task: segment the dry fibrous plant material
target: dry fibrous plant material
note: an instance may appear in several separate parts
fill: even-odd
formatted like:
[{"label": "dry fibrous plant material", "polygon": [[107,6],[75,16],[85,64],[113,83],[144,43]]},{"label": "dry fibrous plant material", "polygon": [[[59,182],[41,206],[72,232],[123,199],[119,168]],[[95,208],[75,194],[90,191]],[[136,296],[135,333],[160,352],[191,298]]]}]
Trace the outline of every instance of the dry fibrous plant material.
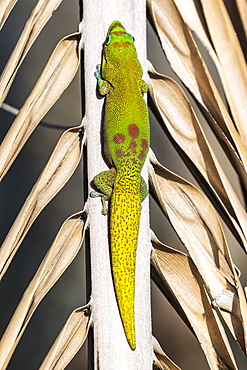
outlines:
[{"label": "dry fibrous plant material", "polygon": [[185,180],[169,171],[160,164],[152,154],[152,160],[153,168],[150,172],[150,176],[151,188],[162,209],[167,216],[173,227],[184,244],[197,268],[204,280],[208,291],[215,305],[222,309],[221,314],[244,352],[246,347],[247,342],[245,328],[247,315],[246,302],[239,279],[232,261],[223,230],[217,215],[213,207],[206,196],[196,187]]},{"label": "dry fibrous plant material", "polygon": [[[62,0],[39,0],[33,10],[26,24],[10,57],[0,78],[0,105],[5,99],[17,73],[25,57],[29,50],[41,31],[52,15],[53,13],[60,4]],[[17,1],[18,0],[0,0],[0,28],[2,27],[10,12]]]},{"label": "dry fibrous plant material", "polygon": [[[203,113],[226,151],[238,174],[245,189],[247,184],[246,166],[247,162],[247,153],[246,146],[229,113],[202,58],[190,31],[178,9],[172,0],[158,1],[149,0],[148,5],[152,18],[166,56],[173,69],[196,100]],[[241,77],[245,82],[244,86],[245,92],[247,87],[246,77],[241,66]],[[217,13],[217,17],[221,17],[221,13]]]},{"label": "dry fibrous plant material", "polygon": [[66,220],[61,227],[54,241],[33,278],[25,292],[0,342],[0,363],[1,369],[5,369],[30,319],[40,302],[70,264],[76,256],[80,249],[84,239],[85,231],[88,225],[87,215],[85,211],[77,214],[73,215]]},{"label": "dry fibrous plant material", "polygon": [[191,258],[176,250],[164,245],[153,235],[153,249],[151,258],[151,262],[153,267],[152,273],[153,277],[157,284],[167,297],[177,311],[189,326],[198,338],[210,366],[213,369],[216,363],[220,364],[220,369],[237,369],[227,338],[222,335],[220,322],[217,322],[215,314],[205,288],[204,283],[196,267]]},{"label": "dry fibrous plant material", "polygon": [[[182,255],[179,251],[171,250],[154,239],[154,251],[152,257],[154,280],[187,324],[195,333],[205,352],[210,368],[235,369],[237,367],[223,328],[220,324],[219,316],[223,317],[231,332],[245,354],[247,346],[246,328],[247,324],[246,298],[233,262],[221,224],[215,209],[218,211],[237,240],[246,253],[247,242],[247,222],[246,211],[217,157],[217,154],[205,135],[201,123],[183,89],[172,79],[155,71],[154,67],[149,63],[149,90],[152,110],[178,152],[204,192],[180,177],[164,168],[151,153],[150,183],[152,193],[185,247],[190,257]],[[170,0],[161,1],[149,0],[148,5],[152,23],[157,33],[166,56],[172,68],[189,91],[225,151],[239,178],[245,197],[246,185],[246,130],[244,123],[246,112],[247,77],[246,66],[240,44],[223,1],[219,0],[209,2]],[[221,96],[194,40],[191,29],[208,51],[219,73],[227,102],[227,107]],[[190,300],[185,286],[191,278],[185,276],[185,272],[181,273],[180,285],[176,279],[180,274],[179,269],[186,268],[186,261],[190,260],[189,269],[192,281],[188,286],[190,290],[197,276],[200,276],[200,293]],[[193,313],[190,312],[190,301],[196,302],[204,290],[205,296],[201,302],[209,302]],[[199,311],[202,318],[211,316],[212,320],[202,329]],[[185,260],[179,267],[166,256]],[[178,287],[187,299],[184,305],[179,292]],[[214,344],[211,340],[217,327],[219,337],[214,337]],[[193,293],[197,291],[194,286]]]},{"label": "dry fibrous plant material", "polygon": [[42,370],[55,370],[64,369],[71,360],[79,350],[84,343],[87,337],[90,326],[91,320],[91,310],[90,303],[73,311],[50,350],[46,357],[42,363],[39,369]]},{"label": "dry fibrous plant material", "polygon": [[[217,211],[222,218],[243,250],[247,252],[247,224],[246,209],[217,155],[217,152],[205,135],[201,119],[191,102],[200,110],[206,122],[212,129],[217,140],[224,150],[240,182],[243,199],[247,199],[247,131],[245,122],[247,114],[247,81],[246,64],[237,34],[223,0],[147,0],[149,16],[170,66],[182,82],[181,86],[172,79],[158,72],[148,62],[149,86],[151,107],[157,119],[198,183],[198,187],[165,168],[150,151],[150,162],[149,175],[151,192],[185,247],[187,254],[163,244],[153,234],[151,260],[152,278],[200,343],[207,359],[210,369],[238,369],[221,321],[225,323],[245,354],[247,346],[247,315],[246,300],[237,270],[234,265],[225,235]],[[0,147],[0,178],[3,178],[36,127],[70,84],[79,68],[80,60],[81,32],[77,32],[64,38],[58,44],[28,98],[19,111]],[[39,303],[74,259],[81,247],[89,222],[86,207],[83,211],[71,216],[66,220],[24,294],[0,342],[0,355],[1,369],[6,367],[27,325]],[[0,279],[4,275],[27,233],[39,214],[71,177],[79,163],[86,137],[84,125],[78,125],[63,134],[42,173],[25,201],[0,250]],[[74,310],[42,363],[40,369],[64,369],[84,343],[93,320],[93,301],[85,306]],[[42,29],[60,4],[61,0],[38,0],[0,77],[0,104],[4,101],[24,59]],[[180,370],[178,366],[164,353],[156,339],[153,339],[154,369]],[[203,45],[213,62],[221,81],[221,93],[198,47],[199,42]],[[16,2],[12,0],[0,0],[0,29],[4,24]],[[247,1],[235,0],[234,5],[238,10],[243,30],[247,33]],[[96,83],[92,73],[92,79],[95,87]]]},{"label": "dry fibrous plant material", "polygon": [[59,98],[71,82],[78,69],[80,61],[78,48],[80,39],[80,34],[76,33],[65,38],[59,42],[33,90],[20,110],[11,127],[0,146],[0,179],[2,179],[33,131],[45,115],[51,108]]},{"label": "dry fibrous plant material", "polygon": [[84,141],[82,133],[82,127],[79,126],[68,130],[62,135],[47,164],[36,183],[31,191],[3,243],[0,250],[0,278],[2,278],[24,238],[32,225],[42,210],[54,197],[70,178],[76,169],[81,158],[83,145]]},{"label": "dry fibrous plant material", "polygon": [[[181,155],[183,159],[214,205],[220,211],[222,216],[236,237],[240,242],[245,250],[247,250],[247,214],[233,188],[217,158],[204,133],[196,115],[188,99],[180,86],[172,79],[155,71],[150,62],[149,65],[149,74],[150,78],[149,91],[153,101],[153,105],[160,123],[169,133],[176,144],[181,151]],[[205,181],[202,181],[202,176]]]}]

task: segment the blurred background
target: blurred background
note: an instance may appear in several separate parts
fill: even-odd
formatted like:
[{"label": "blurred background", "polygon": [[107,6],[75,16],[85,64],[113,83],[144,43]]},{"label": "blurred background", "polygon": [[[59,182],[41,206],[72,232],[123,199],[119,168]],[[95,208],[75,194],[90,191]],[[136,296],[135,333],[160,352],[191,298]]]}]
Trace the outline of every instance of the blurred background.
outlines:
[{"label": "blurred background", "polygon": [[[66,185],[41,213],[29,232],[9,268],[0,285],[0,334],[2,335],[21,297],[54,239],[63,221],[72,214],[82,209],[83,205],[82,176],[82,165],[78,169]],[[76,308],[86,304],[84,247],[77,257],[40,304],[33,316],[13,356],[8,369],[13,370],[24,368],[28,370],[37,369],[72,311]],[[0,238],[1,244],[31,189],[45,165],[63,131],[42,126],[38,126],[22,150],[6,176],[0,185],[0,215],[1,221]],[[21,107],[28,96],[58,41],[65,36],[77,31],[79,19],[78,0],[64,0],[46,26],[32,47],[19,71],[6,100],[7,103],[17,108]],[[196,339],[153,283],[152,286],[153,332],[168,356],[184,370],[207,370],[208,366],[200,346]],[[80,77],[78,73],[72,83],[45,118],[46,122],[62,125],[66,127],[79,125],[81,120],[81,106]],[[0,70],[2,71],[31,12],[37,1],[21,0],[16,5],[0,34]],[[152,115],[150,113],[151,125],[151,145],[162,165],[197,185],[195,181],[181,160]],[[150,196],[151,225],[158,238],[164,243],[174,248],[186,251],[175,233],[151,197]],[[158,41],[150,26],[147,25],[148,57],[155,67],[157,71],[176,79],[165,58]],[[240,189],[235,174],[210,130],[198,112],[199,119],[212,146],[216,150],[222,165],[238,193]],[[243,287],[247,282],[246,256],[235,240],[223,225],[235,264],[241,270]],[[86,343],[66,369],[87,369],[87,345]],[[14,118],[11,114],[0,110],[0,135],[2,141]],[[237,345],[233,344],[234,351],[237,355],[237,361],[240,370],[247,368],[247,362]],[[220,89],[220,81],[214,66],[204,49],[199,45],[210,69],[213,73]]]}]

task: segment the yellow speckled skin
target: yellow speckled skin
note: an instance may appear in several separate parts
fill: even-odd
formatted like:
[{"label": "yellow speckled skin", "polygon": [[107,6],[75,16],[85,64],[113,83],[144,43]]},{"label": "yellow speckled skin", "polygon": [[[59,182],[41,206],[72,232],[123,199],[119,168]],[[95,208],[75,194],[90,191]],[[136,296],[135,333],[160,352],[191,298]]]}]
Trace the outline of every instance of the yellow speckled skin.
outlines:
[{"label": "yellow speckled skin", "polygon": [[91,192],[91,196],[101,196],[103,205],[102,214],[108,213],[105,202],[111,198],[110,215],[110,242],[112,269],[115,290],[120,313],[127,340],[133,351],[136,347],[134,303],[135,293],[135,269],[141,209],[141,203],[148,194],[146,183],[140,175],[149,147],[149,123],[147,106],[142,93],[147,91],[146,83],[142,78],[143,70],[138,60],[134,44],[134,38],[128,34],[120,22],[116,21],[110,25],[105,43],[104,42],[101,66],[97,66],[96,76],[98,80],[98,87],[100,94],[106,95],[104,126],[108,160],[114,165],[110,170],[98,174],[93,181],[100,193]]}]

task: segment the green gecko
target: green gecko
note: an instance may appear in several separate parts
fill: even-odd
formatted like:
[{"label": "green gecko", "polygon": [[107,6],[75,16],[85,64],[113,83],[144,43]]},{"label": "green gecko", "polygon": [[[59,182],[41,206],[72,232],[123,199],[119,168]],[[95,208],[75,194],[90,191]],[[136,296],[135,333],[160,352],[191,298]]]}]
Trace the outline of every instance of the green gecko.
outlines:
[{"label": "green gecko", "polygon": [[135,270],[141,210],[141,203],[148,195],[147,185],[141,175],[142,168],[149,149],[150,140],[148,110],[143,95],[147,90],[147,84],[142,78],[143,71],[136,52],[133,36],[127,33],[120,21],[114,21],[110,26],[103,48],[102,63],[98,65],[95,75],[97,77],[99,94],[106,95],[104,122],[104,133],[107,159],[112,166],[110,170],[102,172],[93,178],[93,183],[100,192],[91,192],[92,197],[100,196],[103,204],[102,213],[107,214],[106,201],[110,199],[110,243],[112,270],[115,292],[126,338],[132,351],[136,348],[135,320],[134,304],[135,294]]}]

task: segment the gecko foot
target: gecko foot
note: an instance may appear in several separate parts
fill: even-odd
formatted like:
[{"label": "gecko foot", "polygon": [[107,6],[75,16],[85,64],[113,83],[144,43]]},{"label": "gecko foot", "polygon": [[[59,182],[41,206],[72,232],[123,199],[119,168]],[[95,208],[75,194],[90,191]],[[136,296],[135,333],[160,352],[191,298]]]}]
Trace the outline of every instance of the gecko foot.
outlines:
[{"label": "gecko foot", "polygon": [[97,65],[96,66],[96,70],[94,74],[97,79],[100,80],[101,78],[101,65],[99,64]]},{"label": "gecko foot", "polygon": [[105,195],[101,193],[92,191],[90,194],[91,197],[95,198],[97,197],[101,197],[102,205],[102,214],[105,215],[108,213],[108,208],[106,204]]}]

